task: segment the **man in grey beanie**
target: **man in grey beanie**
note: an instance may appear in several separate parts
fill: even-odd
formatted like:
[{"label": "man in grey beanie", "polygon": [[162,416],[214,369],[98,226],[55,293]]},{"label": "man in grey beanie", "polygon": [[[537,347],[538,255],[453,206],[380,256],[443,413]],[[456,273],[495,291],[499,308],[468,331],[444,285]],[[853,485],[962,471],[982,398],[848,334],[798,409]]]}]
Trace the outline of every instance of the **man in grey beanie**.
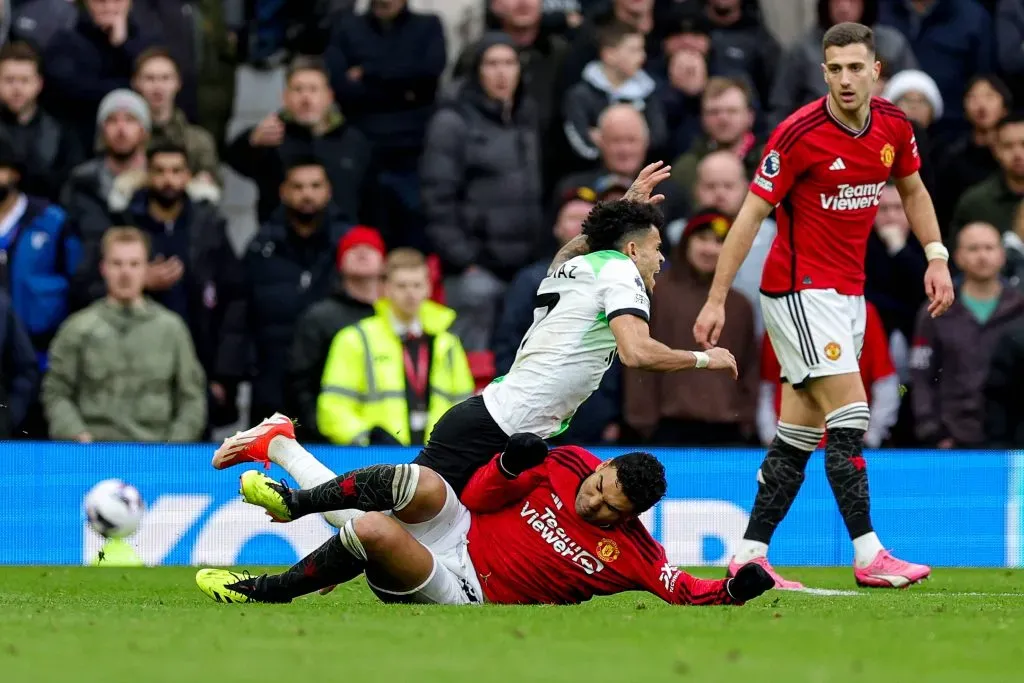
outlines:
[{"label": "man in grey beanie", "polygon": [[118,113],[122,113],[132,116],[140,124],[147,134],[151,132],[151,119],[148,105],[142,97],[130,89],[118,89],[110,92],[102,99],[98,108],[96,124],[101,133],[108,119]]},{"label": "man in grey beanie", "polygon": [[[145,179],[146,151],[151,123],[148,105],[138,94],[126,89],[118,89],[109,93],[101,100],[97,112],[97,156],[77,166],[72,172],[61,193],[61,204],[79,227],[85,253],[83,262],[91,262],[91,250],[98,250],[100,237],[114,222],[114,218],[126,208],[134,190]],[[81,287],[73,287],[74,294],[82,298],[74,302],[79,305],[88,304],[92,297]]]}]

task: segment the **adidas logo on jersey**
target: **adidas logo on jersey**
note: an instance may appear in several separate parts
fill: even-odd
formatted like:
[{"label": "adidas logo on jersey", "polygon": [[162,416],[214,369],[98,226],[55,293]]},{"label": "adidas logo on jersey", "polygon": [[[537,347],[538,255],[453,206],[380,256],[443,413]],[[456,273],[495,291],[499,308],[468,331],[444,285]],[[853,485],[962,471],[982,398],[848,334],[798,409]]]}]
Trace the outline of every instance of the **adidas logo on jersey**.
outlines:
[{"label": "adidas logo on jersey", "polygon": [[854,185],[840,184],[837,188],[836,194],[828,195],[820,193],[821,207],[826,210],[839,211],[852,211],[866,209],[879,204],[880,194],[886,185],[886,182]]},{"label": "adidas logo on jersey", "polygon": [[846,166],[841,157],[837,157],[830,166],[828,170],[836,171],[841,170],[845,170]]}]

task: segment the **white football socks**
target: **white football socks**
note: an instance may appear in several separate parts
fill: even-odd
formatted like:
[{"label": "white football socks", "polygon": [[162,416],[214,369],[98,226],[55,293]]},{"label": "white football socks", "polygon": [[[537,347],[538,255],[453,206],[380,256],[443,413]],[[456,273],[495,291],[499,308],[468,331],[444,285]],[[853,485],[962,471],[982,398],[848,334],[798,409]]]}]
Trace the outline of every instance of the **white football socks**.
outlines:
[{"label": "white football socks", "polygon": [[[301,488],[306,489],[322,484],[335,478],[336,474],[320,462],[295,440],[278,435],[272,439],[268,449],[268,456],[271,461],[285,469]],[[357,510],[342,510],[323,513],[324,518],[333,526],[340,529],[351,519],[362,516],[364,512]]]},{"label": "white football socks", "polygon": [[740,543],[734,557],[734,561],[741,565],[748,563],[758,557],[765,557],[768,550],[768,545],[761,542],[743,539]]},{"label": "white football socks", "polygon": [[854,561],[856,566],[860,568],[866,567],[872,563],[879,552],[883,550],[884,548],[875,532],[870,532],[852,540],[855,556]]}]

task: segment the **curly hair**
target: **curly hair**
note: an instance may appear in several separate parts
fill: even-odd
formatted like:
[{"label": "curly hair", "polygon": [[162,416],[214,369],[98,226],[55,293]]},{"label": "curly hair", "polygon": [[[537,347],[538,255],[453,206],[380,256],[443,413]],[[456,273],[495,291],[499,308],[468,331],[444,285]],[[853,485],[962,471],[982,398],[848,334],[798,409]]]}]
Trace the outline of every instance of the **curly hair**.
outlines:
[{"label": "curly hair", "polygon": [[590,212],[583,223],[583,233],[588,239],[588,243],[591,251],[614,250],[621,250],[625,243],[639,237],[639,233],[649,231],[652,225],[660,230],[664,224],[664,217],[660,209],[650,204],[621,199],[598,203]]},{"label": "curly hair", "polygon": [[638,515],[648,510],[663,498],[666,492],[667,485],[664,467],[652,454],[644,452],[634,452],[615,457],[609,464],[615,468],[618,480],[623,493],[633,506],[632,513]]}]

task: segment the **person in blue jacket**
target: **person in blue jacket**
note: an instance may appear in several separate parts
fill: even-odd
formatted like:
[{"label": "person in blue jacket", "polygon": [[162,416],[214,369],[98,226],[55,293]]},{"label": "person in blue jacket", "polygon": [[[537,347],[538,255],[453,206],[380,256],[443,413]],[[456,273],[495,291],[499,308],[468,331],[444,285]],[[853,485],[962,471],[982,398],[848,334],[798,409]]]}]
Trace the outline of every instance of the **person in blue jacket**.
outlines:
[{"label": "person in blue jacket", "polygon": [[43,199],[26,195],[18,189],[24,164],[6,138],[0,138],[0,288],[7,292],[14,312],[25,326],[41,369],[46,369],[46,350],[57,329],[68,314],[69,281],[81,259],[81,245],[63,209]]}]

